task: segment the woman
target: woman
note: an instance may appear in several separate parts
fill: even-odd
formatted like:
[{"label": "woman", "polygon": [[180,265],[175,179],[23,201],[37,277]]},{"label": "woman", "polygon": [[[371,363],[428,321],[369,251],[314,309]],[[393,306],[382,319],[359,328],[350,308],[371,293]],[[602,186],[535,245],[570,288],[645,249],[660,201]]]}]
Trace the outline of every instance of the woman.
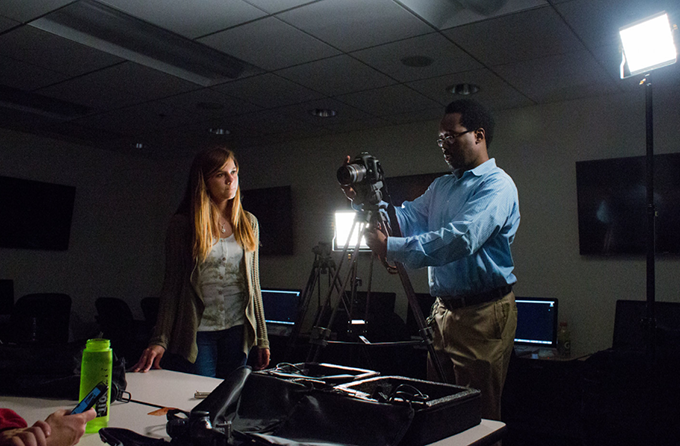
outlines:
[{"label": "woman", "polygon": [[173,354],[163,362],[167,367],[184,372],[223,378],[231,371],[246,363],[248,353],[252,347],[256,348],[254,368],[261,369],[268,365],[270,355],[259,281],[259,232],[257,219],[242,208],[238,175],[238,164],[233,152],[222,147],[199,153],[194,159],[185,196],[177,212],[171,220],[166,240],[166,267],[158,318],[151,340],[132,370],[146,372],[152,367],[158,369],[166,351]]}]

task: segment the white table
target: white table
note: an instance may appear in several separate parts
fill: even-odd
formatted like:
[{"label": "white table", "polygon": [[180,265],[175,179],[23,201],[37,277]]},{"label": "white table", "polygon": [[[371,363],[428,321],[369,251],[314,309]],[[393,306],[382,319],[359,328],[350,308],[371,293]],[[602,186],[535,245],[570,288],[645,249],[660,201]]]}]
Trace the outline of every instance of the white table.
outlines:
[{"label": "white table", "polygon": [[[109,427],[121,427],[149,436],[169,439],[165,431],[166,421],[165,415],[151,415],[157,408],[137,402],[141,402],[189,411],[202,400],[193,398],[196,391],[209,392],[215,389],[222,381],[218,379],[163,370],[153,370],[146,373],[126,373],[127,389],[133,402],[114,402],[111,407]],[[72,408],[77,403],[73,401],[41,398],[15,397],[2,397],[0,399],[0,406],[12,409],[21,415],[30,425],[40,419],[44,419],[58,408]],[[489,440],[496,436],[506,428],[503,422],[483,419],[480,424],[453,436],[433,443],[429,446],[460,446],[488,444]],[[86,434],[78,445],[85,446],[99,446],[103,444],[97,434]]]}]

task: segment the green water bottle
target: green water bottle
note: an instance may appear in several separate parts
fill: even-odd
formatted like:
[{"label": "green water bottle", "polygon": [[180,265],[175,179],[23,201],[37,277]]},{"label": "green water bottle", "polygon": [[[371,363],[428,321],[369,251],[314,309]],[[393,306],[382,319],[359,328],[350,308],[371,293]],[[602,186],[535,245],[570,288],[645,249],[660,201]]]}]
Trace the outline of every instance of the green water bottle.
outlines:
[{"label": "green water bottle", "polygon": [[107,392],[96,402],[94,407],[97,413],[96,418],[88,422],[86,428],[86,433],[96,433],[102,428],[107,427],[109,419],[111,390],[113,354],[110,345],[110,340],[97,338],[88,340],[82,358],[80,386],[80,394],[79,399],[83,399],[97,384],[104,383],[108,388]]}]

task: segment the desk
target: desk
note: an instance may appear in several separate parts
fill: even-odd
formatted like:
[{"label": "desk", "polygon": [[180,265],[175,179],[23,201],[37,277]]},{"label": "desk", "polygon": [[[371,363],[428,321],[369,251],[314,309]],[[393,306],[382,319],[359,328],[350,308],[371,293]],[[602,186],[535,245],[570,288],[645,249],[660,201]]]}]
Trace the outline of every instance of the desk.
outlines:
[{"label": "desk", "polygon": [[[194,391],[209,392],[215,389],[222,381],[218,379],[186,374],[164,370],[153,370],[146,373],[126,373],[127,387],[133,401],[177,408],[189,411],[201,400],[193,399]],[[135,402],[125,403],[116,401],[111,406],[109,426],[126,428],[144,435],[160,438],[169,438],[165,432],[166,418],[162,416],[149,415],[155,408]],[[58,408],[67,408],[75,406],[76,402],[67,400],[2,396],[0,402],[0,406],[16,410],[30,425],[39,419],[44,419]],[[498,440],[506,428],[503,422],[483,419],[480,424],[453,436],[433,443],[429,446],[460,446],[489,444]],[[103,444],[97,434],[86,434],[78,445],[87,446],[99,446]]]}]

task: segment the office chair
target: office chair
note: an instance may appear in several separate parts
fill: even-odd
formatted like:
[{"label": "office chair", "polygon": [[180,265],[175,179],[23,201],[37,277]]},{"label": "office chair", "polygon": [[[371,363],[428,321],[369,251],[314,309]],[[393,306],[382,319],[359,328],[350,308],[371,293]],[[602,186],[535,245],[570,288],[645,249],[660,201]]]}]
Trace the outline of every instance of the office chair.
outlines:
[{"label": "office chair", "polygon": [[160,297],[144,297],[140,303],[141,307],[147,327],[152,330],[156,323],[157,317],[158,316]]},{"label": "office chair", "polygon": [[71,303],[71,296],[60,293],[35,293],[22,296],[16,301],[10,317],[10,327],[9,336],[12,342],[19,343],[58,344],[69,342],[69,330]]},{"label": "office chair", "polygon": [[95,307],[97,311],[95,318],[99,326],[103,338],[110,340],[113,351],[120,357],[124,357],[129,363],[133,363],[138,359],[148,340],[148,336],[145,331],[142,322],[134,319],[131,309],[125,301],[119,298],[113,297],[100,297],[95,300]]}]

